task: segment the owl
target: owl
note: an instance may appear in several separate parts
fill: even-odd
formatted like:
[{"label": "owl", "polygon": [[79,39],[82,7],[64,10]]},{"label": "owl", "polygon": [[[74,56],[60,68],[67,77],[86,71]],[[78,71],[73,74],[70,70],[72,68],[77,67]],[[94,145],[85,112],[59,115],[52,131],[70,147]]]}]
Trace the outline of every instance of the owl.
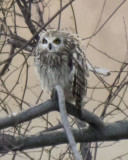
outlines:
[{"label": "owl", "polygon": [[35,47],[33,51],[35,68],[38,75],[39,76],[42,88],[47,90],[50,91],[57,85],[61,85],[64,91],[65,99],[70,103],[74,103],[77,108],[81,109],[82,104],[84,96],[85,97],[87,89],[87,85],[88,69],[86,62],[86,57],[84,52],[84,48],[82,44],[82,42],[78,36],[79,35],[74,35],[67,32],[68,31],[55,30],[51,29],[46,31],[43,30],[39,35],[39,40],[36,47]]}]

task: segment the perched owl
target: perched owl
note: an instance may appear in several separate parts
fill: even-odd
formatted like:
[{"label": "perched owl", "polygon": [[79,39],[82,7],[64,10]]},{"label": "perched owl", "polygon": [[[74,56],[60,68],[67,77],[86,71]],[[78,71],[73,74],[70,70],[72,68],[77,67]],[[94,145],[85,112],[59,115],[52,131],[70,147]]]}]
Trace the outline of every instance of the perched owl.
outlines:
[{"label": "perched owl", "polygon": [[57,85],[61,85],[64,91],[65,97],[67,102],[74,103],[79,110],[81,107],[82,101],[86,94],[87,86],[88,68],[86,64],[86,59],[82,44],[78,36],[76,35],[71,34],[65,31],[55,30],[49,30],[45,31],[42,31],[39,36],[39,40],[38,43],[33,52],[35,66],[41,82],[42,88],[46,89],[51,92],[53,88]]}]

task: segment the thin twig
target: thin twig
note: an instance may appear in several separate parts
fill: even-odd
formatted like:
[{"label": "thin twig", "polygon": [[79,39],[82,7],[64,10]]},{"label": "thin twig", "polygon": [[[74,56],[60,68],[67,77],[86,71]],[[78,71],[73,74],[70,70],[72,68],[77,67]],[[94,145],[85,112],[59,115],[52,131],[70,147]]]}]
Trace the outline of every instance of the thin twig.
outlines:
[{"label": "thin twig", "polygon": [[[0,77],[2,77],[5,73],[9,66],[12,60],[12,58],[10,58],[6,63],[2,69],[0,73]],[[13,55],[16,47],[13,45],[12,44],[10,51],[10,57]]]},{"label": "thin twig", "polygon": [[101,26],[95,33],[90,36],[86,38],[83,38],[83,40],[85,40],[95,36],[105,25],[111,18],[118,10],[124,3],[125,2],[127,1],[125,0],[122,2],[121,3],[113,12]]},{"label": "thin twig", "polygon": [[[106,4],[106,0],[104,0],[103,5],[99,19],[93,32],[93,35],[95,33],[101,21],[101,17],[102,18],[105,7]],[[89,41],[86,47],[87,49],[91,41],[92,37],[90,37]]]},{"label": "thin twig", "polygon": [[[58,29],[59,30],[60,29],[61,21],[61,17],[62,13],[60,13],[59,16]],[[62,8],[62,0],[60,0],[60,11]]]}]

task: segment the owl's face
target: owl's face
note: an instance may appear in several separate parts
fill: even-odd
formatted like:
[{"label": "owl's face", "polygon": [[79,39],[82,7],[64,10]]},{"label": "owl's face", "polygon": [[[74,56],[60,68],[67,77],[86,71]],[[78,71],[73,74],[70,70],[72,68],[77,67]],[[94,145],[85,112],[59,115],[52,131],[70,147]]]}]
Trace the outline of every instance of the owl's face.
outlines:
[{"label": "owl's face", "polygon": [[60,36],[62,35],[56,34],[51,34],[47,32],[44,32],[46,33],[42,33],[40,36],[39,45],[40,50],[50,52],[48,53],[52,52],[50,53],[55,52],[53,53],[58,52],[59,52],[63,49],[64,45],[64,37]]}]

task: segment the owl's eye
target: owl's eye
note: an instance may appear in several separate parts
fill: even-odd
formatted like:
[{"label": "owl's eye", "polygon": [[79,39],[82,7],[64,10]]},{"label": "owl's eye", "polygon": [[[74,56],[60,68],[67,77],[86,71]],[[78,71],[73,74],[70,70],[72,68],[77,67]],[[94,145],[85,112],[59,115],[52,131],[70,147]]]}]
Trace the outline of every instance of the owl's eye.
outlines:
[{"label": "owl's eye", "polygon": [[45,40],[44,38],[42,41],[43,44],[46,44],[47,42],[46,38]]},{"label": "owl's eye", "polygon": [[61,40],[60,42],[60,38],[59,40],[58,38],[53,41],[55,44],[60,44]]}]

